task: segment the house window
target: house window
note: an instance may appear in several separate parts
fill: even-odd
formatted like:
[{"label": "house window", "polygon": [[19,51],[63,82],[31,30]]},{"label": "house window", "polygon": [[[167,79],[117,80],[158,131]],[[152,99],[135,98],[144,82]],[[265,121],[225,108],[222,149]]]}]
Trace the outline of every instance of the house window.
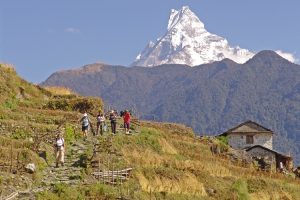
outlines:
[{"label": "house window", "polygon": [[247,135],[246,138],[246,144],[253,144],[254,142],[254,137],[251,135]]}]

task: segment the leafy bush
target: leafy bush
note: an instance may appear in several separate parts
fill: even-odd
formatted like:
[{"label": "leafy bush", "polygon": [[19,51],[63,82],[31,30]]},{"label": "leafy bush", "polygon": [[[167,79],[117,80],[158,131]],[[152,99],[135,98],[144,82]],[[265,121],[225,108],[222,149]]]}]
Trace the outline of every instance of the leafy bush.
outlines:
[{"label": "leafy bush", "polygon": [[48,102],[44,108],[56,110],[56,109],[60,110],[71,111],[78,111],[82,113],[85,112],[96,114],[99,110],[103,110],[103,103],[101,99],[100,98],[92,97],[81,97],[74,95],[59,95],[61,96],[56,96]]},{"label": "leafy bush", "polygon": [[228,137],[226,136],[220,136],[216,138],[220,141],[220,142],[225,144],[228,145]]},{"label": "leafy bush", "polygon": [[67,144],[71,144],[77,139],[80,137],[80,134],[76,134],[75,127],[68,123],[66,123],[65,127],[65,131],[64,138]]},{"label": "leafy bush", "polygon": [[32,134],[29,132],[25,130],[21,129],[18,129],[14,131],[11,136],[13,139],[26,139],[32,137]]}]

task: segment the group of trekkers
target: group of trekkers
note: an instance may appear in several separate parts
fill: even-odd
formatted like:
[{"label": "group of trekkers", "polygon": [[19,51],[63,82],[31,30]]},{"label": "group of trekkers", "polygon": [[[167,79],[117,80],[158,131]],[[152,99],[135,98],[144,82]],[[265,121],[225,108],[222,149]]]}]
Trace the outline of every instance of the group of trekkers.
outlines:
[{"label": "group of trekkers", "polygon": [[[88,131],[90,128],[92,131],[94,136],[99,135],[100,133],[101,137],[104,133],[104,132],[108,131],[108,127],[106,123],[106,119],[105,115],[101,112],[99,112],[96,118],[97,122],[97,125],[96,132],[94,132],[91,121],[90,120],[87,113],[85,112],[82,117],[79,121],[81,124],[82,135],[84,139],[87,137]],[[59,162],[63,167],[64,165],[64,161],[65,143],[61,133],[56,136],[54,147],[55,145],[56,166],[57,167],[59,166]],[[130,111],[126,110],[120,112],[120,117],[124,118],[123,119],[124,125],[123,123],[125,134],[130,134],[130,124],[131,116]],[[107,116],[109,118],[111,127],[111,134],[116,135],[118,112],[113,110],[111,110]]]},{"label": "group of trekkers", "polygon": [[[114,136],[116,134],[117,126],[118,112],[117,112],[113,110],[105,117],[105,115],[101,112],[99,112],[96,118],[97,123],[96,132],[94,132],[92,125],[91,127],[91,122],[87,114],[88,113],[84,113],[82,119],[81,117],[80,121],[82,125],[82,133],[83,137],[87,137],[87,133],[90,128],[91,128],[94,136],[101,134],[99,135],[101,135],[108,130],[108,127],[106,123],[106,118],[109,118],[111,127],[111,131]],[[127,110],[120,112],[120,117],[124,118],[123,119],[124,124],[123,125],[125,133],[125,134],[129,134],[130,127],[130,123],[131,117],[130,112]]]}]

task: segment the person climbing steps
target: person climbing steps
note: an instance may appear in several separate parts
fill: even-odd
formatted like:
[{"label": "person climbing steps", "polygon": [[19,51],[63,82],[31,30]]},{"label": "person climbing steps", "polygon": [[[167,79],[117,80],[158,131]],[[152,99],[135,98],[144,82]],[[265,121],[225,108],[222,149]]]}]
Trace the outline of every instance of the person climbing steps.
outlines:
[{"label": "person climbing steps", "polygon": [[99,112],[97,116],[97,126],[96,135],[98,135],[100,131],[100,135],[103,135],[103,131],[105,124],[105,118],[103,114],[104,113]]},{"label": "person climbing steps", "polygon": [[56,138],[55,143],[55,151],[56,163],[56,167],[59,167],[59,163],[61,163],[61,166],[64,166],[64,157],[65,147],[64,138],[63,138],[61,133],[59,133]]},{"label": "person climbing steps", "polygon": [[110,114],[110,117],[109,117],[111,124],[111,128],[112,134],[114,134],[115,136],[116,132],[117,120],[117,118],[116,114],[113,109]]},{"label": "person climbing steps", "polygon": [[82,134],[85,139],[87,137],[87,133],[89,129],[89,127],[91,123],[89,118],[88,117],[87,113],[84,113],[82,119],[81,117],[80,121],[82,125]]},{"label": "person climbing steps", "polygon": [[130,121],[131,117],[129,111],[127,110],[125,110],[123,118],[124,122],[125,135],[126,134],[131,134],[129,133],[130,127]]}]

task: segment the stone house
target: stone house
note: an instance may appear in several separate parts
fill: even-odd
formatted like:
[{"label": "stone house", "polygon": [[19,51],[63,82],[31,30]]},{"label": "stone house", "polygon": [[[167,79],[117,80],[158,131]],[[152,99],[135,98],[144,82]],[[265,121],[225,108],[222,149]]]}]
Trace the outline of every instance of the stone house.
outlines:
[{"label": "stone house", "polygon": [[240,124],[219,135],[220,136],[227,136],[228,140],[228,144],[234,149],[244,150],[254,159],[261,159],[270,164],[271,169],[279,169],[281,162],[286,169],[292,169],[293,165],[293,160],[291,156],[288,156],[273,150],[273,131],[255,122],[251,121],[247,121]]},{"label": "stone house", "polygon": [[223,133],[219,135],[222,136],[227,136],[228,140],[228,143],[232,148],[237,149],[246,149],[251,147],[255,145],[260,145],[265,147],[269,149],[273,149],[273,132],[269,129],[268,129],[257,123],[252,121],[247,121],[243,123],[242,123],[235,127],[230,129]]}]

